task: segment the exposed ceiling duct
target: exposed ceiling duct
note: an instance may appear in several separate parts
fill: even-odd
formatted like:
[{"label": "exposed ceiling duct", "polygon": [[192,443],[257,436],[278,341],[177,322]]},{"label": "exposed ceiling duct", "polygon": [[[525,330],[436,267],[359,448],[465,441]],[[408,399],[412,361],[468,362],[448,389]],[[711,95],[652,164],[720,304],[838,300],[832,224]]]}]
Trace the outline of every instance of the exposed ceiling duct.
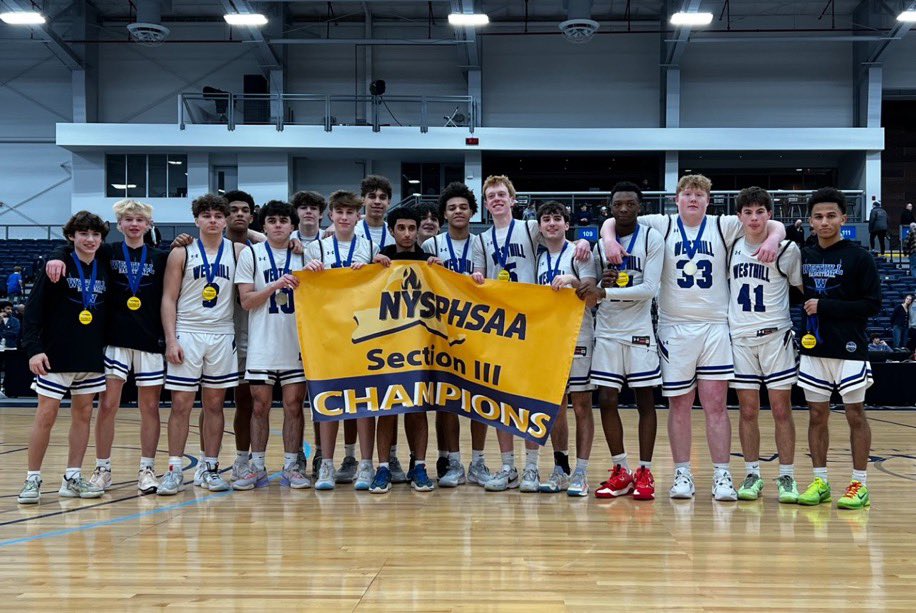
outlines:
[{"label": "exposed ceiling duct", "polygon": [[599,23],[591,18],[592,0],[564,0],[564,7],[567,12],[567,19],[559,24],[559,28],[563,33],[568,41],[578,44],[587,43],[599,29]]},{"label": "exposed ceiling duct", "polygon": [[162,8],[163,0],[134,0],[137,9],[136,22],[127,25],[131,38],[140,44],[148,46],[157,46],[167,39],[170,33],[170,29],[161,24]]}]

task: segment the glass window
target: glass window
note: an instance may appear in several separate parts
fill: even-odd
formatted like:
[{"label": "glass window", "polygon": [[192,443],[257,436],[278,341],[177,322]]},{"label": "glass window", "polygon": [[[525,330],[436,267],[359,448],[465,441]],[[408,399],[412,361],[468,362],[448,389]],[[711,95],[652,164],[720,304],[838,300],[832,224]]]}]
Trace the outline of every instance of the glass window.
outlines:
[{"label": "glass window", "polygon": [[147,184],[147,156],[144,154],[130,154],[126,156],[127,174],[127,182],[126,189],[128,197],[144,197],[148,194],[146,190]]},{"label": "glass window", "polygon": [[119,197],[123,198],[126,194],[126,155],[106,155],[106,197]]},{"label": "glass window", "polygon": [[188,167],[186,155],[180,155],[170,154],[167,156],[168,176],[168,197],[179,198],[187,197],[187,173]]},{"label": "glass window", "polygon": [[151,198],[162,198],[167,197],[167,157],[164,153],[159,155],[148,155],[148,177],[149,183],[147,195]]}]

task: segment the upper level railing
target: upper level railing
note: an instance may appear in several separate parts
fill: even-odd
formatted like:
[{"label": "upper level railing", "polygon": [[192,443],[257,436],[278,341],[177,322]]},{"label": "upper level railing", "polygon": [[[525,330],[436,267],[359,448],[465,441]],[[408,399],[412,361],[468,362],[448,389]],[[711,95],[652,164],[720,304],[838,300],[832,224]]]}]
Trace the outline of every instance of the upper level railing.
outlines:
[{"label": "upper level railing", "polygon": [[321,125],[328,133],[336,126],[371,126],[375,132],[388,125],[417,126],[423,134],[432,126],[467,128],[472,134],[478,123],[477,101],[471,96],[387,96],[308,94],[237,94],[226,92],[185,92],[178,95],[178,123],[181,130],[188,124],[221,124],[233,131],[237,125],[272,125],[280,132],[288,125]]}]

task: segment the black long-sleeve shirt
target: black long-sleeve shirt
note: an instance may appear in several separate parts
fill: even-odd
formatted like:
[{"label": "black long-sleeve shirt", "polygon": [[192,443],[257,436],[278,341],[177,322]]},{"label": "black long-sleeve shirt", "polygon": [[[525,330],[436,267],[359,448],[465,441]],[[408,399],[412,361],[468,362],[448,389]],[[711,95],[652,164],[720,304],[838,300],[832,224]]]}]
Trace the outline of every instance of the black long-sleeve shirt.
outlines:
[{"label": "black long-sleeve shirt", "polygon": [[[110,314],[105,336],[106,344],[113,346],[153,353],[163,353],[165,345],[160,311],[164,278],[168,252],[147,246],[147,256],[137,296],[141,301],[141,308],[135,311],[128,309],[127,300],[134,295],[129,286],[126,273],[127,267],[121,242],[101,245],[97,255],[100,261],[108,269],[111,282],[110,295]],[[68,260],[71,247],[62,247],[51,254],[51,259]],[[134,249],[128,248],[129,258],[135,264],[139,263],[142,251],[142,247]]]},{"label": "black long-sleeve shirt", "polygon": [[[109,269],[99,260],[94,291],[94,302],[89,309],[93,316],[90,324],[85,325],[79,322],[79,314],[84,308],[80,286],[80,277],[73,258],[68,254],[63,259],[66,266],[66,274],[56,283],[52,283],[43,270],[39,270],[28,299],[24,315],[22,344],[29,358],[41,353],[47,354],[51,372],[103,372],[104,338],[108,312]],[[91,275],[92,264],[82,264],[87,284]]]},{"label": "black long-sleeve shirt", "polygon": [[[818,299],[817,321],[820,340],[812,349],[801,348],[803,355],[851,360],[867,360],[867,342],[866,331],[868,318],[879,313],[881,306],[881,295],[880,282],[873,257],[862,246],[847,240],[842,240],[825,249],[816,244],[802,249],[802,273],[806,299]],[[803,315],[803,333],[813,332],[808,317]]]}]

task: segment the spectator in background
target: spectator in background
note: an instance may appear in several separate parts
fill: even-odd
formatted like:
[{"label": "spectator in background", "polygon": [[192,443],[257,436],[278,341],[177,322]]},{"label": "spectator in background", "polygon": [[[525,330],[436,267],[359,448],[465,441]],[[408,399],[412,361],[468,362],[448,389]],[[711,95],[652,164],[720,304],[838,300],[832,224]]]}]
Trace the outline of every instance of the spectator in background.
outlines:
[{"label": "spectator in background", "polygon": [[791,226],[787,225],[786,228],[786,235],[787,239],[797,244],[799,248],[803,247],[805,242],[805,238],[802,219],[797,219]]},{"label": "spectator in background", "polygon": [[531,201],[525,209],[523,213],[523,219],[527,221],[528,220],[536,220],[537,218],[536,209],[535,204]]},{"label": "spectator in background", "polygon": [[263,226],[260,220],[260,212],[261,208],[259,205],[255,205],[250,213],[252,218],[249,225],[249,229],[259,232],[263,231]]},{"label": "spectator in background", "polygon": [[0,346],[4,351],[16,349],[21,333],[21,322],[13,316],[13,305],[8,301],[4,301],[0,303]]},{"label": "spectator in background", "polygon": [[896,306],[893,311],[891,321],[894,347],[903,347],[906,345],[908,330],[910,323],[910,308],[913,302],[913,295],[907,295],[904,299],[903,303]]},{"label": "spectator in background", "polygon": [[[162,237],[161,233],[150,220],[150,227],[144,235],[144,243],[151,247],[158,247],[162,241]],[[42,264],[41,271],[44,268]]]},{"label": "spectator in background", "polygon": [[904,210],[902,211],[900,221],[900,227],[909,226],[915,222],[916,222],[916,218],[914,218],[913,209],[913,203],[907,203]]},{"label": "spectator in background", "polygon": [[911,278],[912,277],[916,278],[916,221],[909,226],[910,230],[906,240],[903,242],[903,253],[909,256]]},{"label": "spectator in background", "polygon": [[602,205],[599,210],[597,224],[600,228],[604,223],[610,216],[607,205]]},{"label": "spectator in background", "polygon": [[22,323],[24,317],[24,313],[26,306],[24,302],[20,304],[15,306],[13,310],[13,316],[19,320],[20,324]]},{"label": "spectator in background", "polygon": [[17,303],[22,302],[23,288],[22,270],[21,266],[14,266],[14,272],[7,278],[7,295],[12,302]]},{"label": "spectator in background", "polygon": [[873,334],[871,338],[870,342],[868,346],[868,351],[887,352],[892,351],[892,348],[883,340],[882,340],[878,334]]},{"label": "spectator in background", "polygon": [[588,203],[582,203],[579,209],[576,213],[574,221],[576,226],[590,226],[595,224],[595,218]]},{"label": "spectator in background", "polygon": [[880,201],[877,201],[876,197],[872,195],[872,208],[869,220],[870,248],[874,251],[875,247],[875,239],[877,236],[880,247],[880,254],[884,256],[885,250],[886,235],[888,228],[888,217],[887,212],[883,208]]}]

